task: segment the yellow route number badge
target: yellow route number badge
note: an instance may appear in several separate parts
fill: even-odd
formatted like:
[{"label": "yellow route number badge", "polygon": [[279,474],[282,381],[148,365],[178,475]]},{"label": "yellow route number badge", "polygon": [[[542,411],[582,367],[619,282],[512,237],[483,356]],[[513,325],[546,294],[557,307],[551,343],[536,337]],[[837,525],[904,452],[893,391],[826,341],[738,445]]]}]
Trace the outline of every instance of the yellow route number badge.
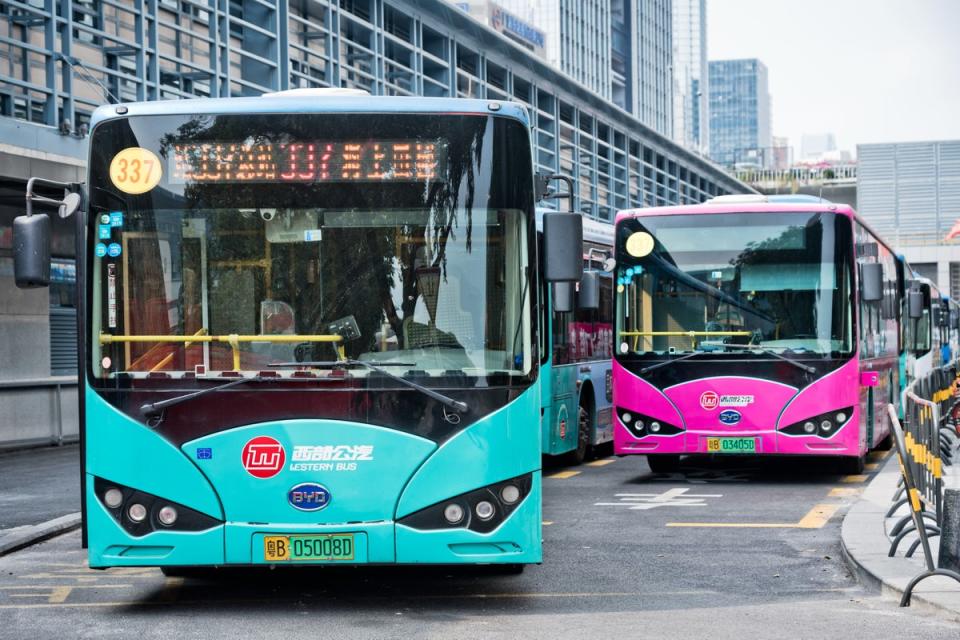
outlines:
[{"label": "yellow route number badge", "polygon": [[139,147],[128,147],[115,155],[111,162],[109,172],[112,183],[118,189],[126,193],[135,195],[145,193],[157,186],[162,176],[162,167],[159,158],[150,150]]}]

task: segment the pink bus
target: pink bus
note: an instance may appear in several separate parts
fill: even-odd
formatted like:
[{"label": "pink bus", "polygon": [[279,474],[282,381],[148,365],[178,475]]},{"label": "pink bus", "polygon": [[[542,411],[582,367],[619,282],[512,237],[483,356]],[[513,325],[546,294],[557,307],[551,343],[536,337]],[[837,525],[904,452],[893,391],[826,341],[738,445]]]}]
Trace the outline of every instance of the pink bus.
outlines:
[{"label": "pink bus", "polygon": [[613,369],[616,455],[645,454],[653,471],[676,470],[682,455],[713,454],[807,455],[836,456],[845,472],[860,472],[867,451],[889,442],[887,422],[881,419],[886,402],[899,403],[900,361],[903,353],[900,326],[904,295],[903,263],[849,207],[807,197],[721,196],[705,204],[621,211],[616,218],[616,338]]}]

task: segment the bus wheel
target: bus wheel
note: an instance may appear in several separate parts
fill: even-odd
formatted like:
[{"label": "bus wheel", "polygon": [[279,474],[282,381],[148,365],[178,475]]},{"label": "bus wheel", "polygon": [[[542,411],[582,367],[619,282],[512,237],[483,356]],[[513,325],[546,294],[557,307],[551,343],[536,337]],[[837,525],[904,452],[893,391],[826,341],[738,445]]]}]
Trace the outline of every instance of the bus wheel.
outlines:
[{"label": "bus wheel", "polygon": [[892,449],[893,445],[893,436],[892,432],[887,434],[887,436],[878,443],[875,450],[886,451]]},{"label": "bus wheel", "polygon": [[680,455],[646,455],[647,462],[651,470],[656,473],[669,473],[678,471],[680,464]]},{"label": "bus wheel", "polygon": [[211,576],[214,570],[208,567],[184,566],[163,566],[159,568],[165,577],[192,578],[203,578]]},{"label": "bus wheel", "polygon": [[585,407],[581,405],[578,412],[578,423],[577,446],[565,456],[565,462],[571,465],[577,465],[582,464],[586,457],[589,449],[590,427],[590,413]]},{"label": "bus wheel", "polygon": [[526,565],[519,563],[510,563],[508,564],[500,564],[494,565],[496,574],[505,575],[519,575],[523,573]]},{"label": "bus wheel", "polygon": [[857,456],[855,457],[844,457],[840,459],[840,471],[845,474],[852,475],[856,475],[861,474],[864,470],[865,460],[865,456]]}]

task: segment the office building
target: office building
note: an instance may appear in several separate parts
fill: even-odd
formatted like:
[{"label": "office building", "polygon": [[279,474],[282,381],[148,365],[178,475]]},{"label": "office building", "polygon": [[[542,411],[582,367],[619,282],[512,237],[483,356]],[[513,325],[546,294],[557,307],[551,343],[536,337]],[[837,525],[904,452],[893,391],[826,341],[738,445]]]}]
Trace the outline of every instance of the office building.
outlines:
[{"label": "office building", "polygon": [[801,138],[801,160],[815,160],[820,158],[829,152],[836,151],[837,147],[834,134],[832,133],[819,133],[815,134],[803,134]]},{"label": "office building", "polygon": [[709,62],[709,119],[710,123],[709,140],[710,158],[719,164],[729,167],[745,167],[768,168],[772,162],[771,105],[768,84],[768,72],[766,66],[758,59],[715,60]]},{"label": "office building", "polygon": [[673,0],[672,5],[673,69],[674,84],[673,105],[673,137],[680,144],[692,150],[706,153],[709,147],[708,88],[706,0]]},{"label": "office building", "polygon": [[960,297],[960,239],[944,240],[960,216],[960,140],[858,145],[857,210],[880,235],[895,245],[917,271],[937,282],[941,289],[954,297]]},{"label": "office building", "polygon": [[491,16],[496,14],[497,8],[545,35],[546,59],[576,81],[635,116],[646,125],[664,135],[671,135],[673,118],[672,41],[671,0],[499,0],[495,3],[487,0],[454,3],[476,18],[493,26]]}]

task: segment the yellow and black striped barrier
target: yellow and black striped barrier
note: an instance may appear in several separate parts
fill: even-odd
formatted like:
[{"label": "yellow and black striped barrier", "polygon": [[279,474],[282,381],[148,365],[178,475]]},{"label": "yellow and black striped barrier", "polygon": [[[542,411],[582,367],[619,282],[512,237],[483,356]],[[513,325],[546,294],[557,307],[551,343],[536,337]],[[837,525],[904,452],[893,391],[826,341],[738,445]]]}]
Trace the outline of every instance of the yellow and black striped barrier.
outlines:
[{"label": "yellow and black striped barrier", "polygon": [[922,545],[926,566],[926,570],[914,577],[905,588],[900,603],[901,608],[909,606],[914,588],[924,579],[937,575],[949,577],[960,583],[960,573],[934,565],[929,539],[931,533],[940,534],[939,528],[931,525],[923,520],[926,515],[921,494],[915,482],[914,470],[918,463],[917,458],[919,450],[916,441],[911,449],[907,442],[907,437],[900,424],[896,407],[891,404],[887,406],[891,424],[891,429],[901,471],[904,491],[908,497],[904,498],[909,506],[912,526],[904,528],[895,539],[889,555],[894,555],[897,543],[908,533],[916,531],[919,537],[918,543]]}]

